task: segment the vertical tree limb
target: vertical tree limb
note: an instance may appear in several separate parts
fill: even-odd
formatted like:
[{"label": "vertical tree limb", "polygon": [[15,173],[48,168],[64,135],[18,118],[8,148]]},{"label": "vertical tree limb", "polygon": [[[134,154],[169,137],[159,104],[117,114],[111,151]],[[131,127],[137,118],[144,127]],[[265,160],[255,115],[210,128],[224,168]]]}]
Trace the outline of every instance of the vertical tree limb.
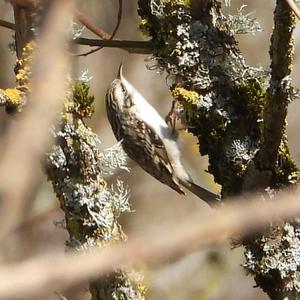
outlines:
[{"label": "vertical tree limb", "polygon": [[[65,108],[60,126],[55,129],[54,134],[56,138],[56,142],[46,160],[46,172],[52,183],[55,192],[60,202],[61,207],[65,214],[66,225],[69,235],[67,245],[73,250],[81,251],[96,248],[104,248],[115,243],[125,241],[126,237],[118,221],[119,216],[126,211],[130,211],[126,191],[119,180],[114,186],[109,186],[104,178],[107,170],[113,169],[113,165],[120,167],[126,162],[125,155],[119,144],[105,162],[105,156],[99,149],[100,141],[98,137],[84,122],[84,118],[93,116],[93,103],[94,97],[89,94],[88,82],[78,79],[73,85],[73,95],[65,97]],[[111,273],[91,282],[90,290],[93,300],[111,299],[144,300],[145,289],[141,280],[141,276],[131,270],[117,269]],[[119,165],[115,163],[120,161]],[[113,156],[115,161],[113,164]]]},{"label": "vertical tree limb", "polygon": [[259,163],[261,164],[260,168],[271,170],[273,171],[278,158],[278,150],[283,137],[285,138],[286,118],[288,105],[291,101],[292,88],[291,85],[291,77],[290,77],[293,65],[294,51],[293,31],[295,27],[295,16],[293,12],[285,1],[277,0],[276,7],[274,14],[274,27],[271,39],[270,51],[271,63],[271,76],[269,88],[267,89],[266,101],[264,112],[263,143],[260,153]]},{"label": "vertical tree limb", "polygon": [[[269,85],[263,71],[248,66],[240,52],[234,36],[235,32],[252,32],[256,27],[255,21],[243,17],[243,22],[238,18],[229,20],[222,14],[220,1],[210,0],[173,1],[139,0],[139,13],[142,19],[141,24],[142,31],[151,37],[155,46],[153,59],[156,68],[167,70],[173,96],[182,106],[181,118],[188,128],[199,140],[200,153],[209,157],[209,171],[214,177],[215,181],[221,185],[224,198],[230,195],[254,191],[259,192],[269,191],[269,201],[274,201],[274,188],[297,183],[299,179],[298,170],[290,156],[285,135],[285,120],[288,103],[293,93],[290,83],[290,74],[292,66],[293,52],[292,32],[294,27],[294,18],[285,1],[278,0],[274,17],[276,21],[271,47],[272,67],[271,81]],[[257,284],[273,299],[300,299],[299,289],[300,257],[297,250],[300,244],[299,226],[298,221],[285,222],[270,224],[262,235],[252,235],[240,241],[246,248],[245,254],[246,260],[245,269],[254,276]]]},{"label": "vertical tree limb", "polygon": [[29,43],[34,37],[33,26],[35,22],[34,19],[35,6],[33,2],[30,1],[26,4],[20,4],[16,1],[12,1],[14,9],[15,29],[15,38],[16,52],[18,59],[21,59],[23,50],[27,43]]}]

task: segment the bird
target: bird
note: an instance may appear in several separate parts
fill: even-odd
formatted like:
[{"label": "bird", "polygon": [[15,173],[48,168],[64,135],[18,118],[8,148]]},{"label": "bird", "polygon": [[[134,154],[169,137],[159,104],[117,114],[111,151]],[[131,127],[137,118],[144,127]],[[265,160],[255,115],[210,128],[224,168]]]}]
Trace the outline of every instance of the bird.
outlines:
[{"label": "bird", "polygon": [[144,170],[162,183],[167,185],[180,194],[185,194],[183,187],[187,189],[210,205],[219,202],[219,196],[194,183],[192,179],[183,166],[180,159],[180,151],[177,142],[177,136],[174,132],[174,128],[170,128],[165,121],[151,104],[127,81],[123,75],[123,64],[120,64],[117,78],[112,81],[107,90],[105,98],[107,116],[113,132],[117,140],[120,141],[125,153]]}]

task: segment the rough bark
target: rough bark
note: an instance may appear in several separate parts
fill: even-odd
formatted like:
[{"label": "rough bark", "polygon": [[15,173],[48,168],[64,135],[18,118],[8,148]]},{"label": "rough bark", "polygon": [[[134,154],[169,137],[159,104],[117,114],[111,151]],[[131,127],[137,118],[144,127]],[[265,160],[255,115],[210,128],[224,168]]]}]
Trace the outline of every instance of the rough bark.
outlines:
[{"label": "rough bark", "polygon": [[[248,66],[239,50],[234,34],[237,30],[236,25],[222,14],[220,1],[210,0],[206,1],[196,0],[186,1],[138,0],[142,31],[151,37],[155,46],[153,57],[156,67],[167,71],[173,97],[182,105],[181,118],[190,132],[198,138],[200,154],[209,156],[209,171],[214,177],[215,181],[222,186],[223,202],[229,196],[251,192],[258,192],[264,195],[265,201],[274,201],[277,188],[297,183],[299,179],[298,170],[290,156],[285,133],[287,106],[295,95],[290,83],[290,75],[294,50],[292,36],[295,20],[285,1],[277,1],[274,17],[275,23],[270,49],[272,71],[270,81],[264,71]],[[300,256],[299,249],[299,225],[297,220],[277,224],[270,224],[263,234],[244,238],[241,242],[245,247],[245,269],[253,275],[258,285],[273,299],[300,299],[299,278]],[[238,28],[241,32],[251,31],[251,23],[242,22],[249,28]]]},{"label": "rough bark", "polygon": [[[99,150],[100,138],[84,123],[84,118],[90,117],[93,113],[93,96],[89,95],[89,88],[87,82],[78,79],[73,85],[73,95],[65,98],[65,109],[60,125],[54,131],[56,142],[46,160],[46,173],[51,181],[56,194],[60,202],[61,207],[65,214],[66,228],[69,234],[67,244],[71,249],[79,251],[91,251],[95,247],[106,247],[111,244],[125,241],[126,237],[118,221],[119,215],[125,211],[130,211],[126,190],[121,183],[117,182],[114,186],[109,186],[104,178],[108,170],[113,169],[112,158],[105,158],[105,154]],[[115,299],[138,300],[144,299],[145,289],[142,283],[142,276],[132,270],[116,269],[113,273],[102,277],[90,283],[90,292],[93,300]],[[118,161],[123,154],[123,161],[115,163],[115,168],[127,162],[120,145],[110,155]]]}]

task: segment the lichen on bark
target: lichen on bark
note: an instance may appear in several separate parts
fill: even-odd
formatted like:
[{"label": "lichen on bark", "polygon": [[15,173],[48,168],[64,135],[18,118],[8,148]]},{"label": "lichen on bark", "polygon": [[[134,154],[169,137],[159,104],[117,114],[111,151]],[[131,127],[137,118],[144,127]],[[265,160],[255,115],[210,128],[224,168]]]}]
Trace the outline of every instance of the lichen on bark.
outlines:
[{"label": "lichen on bark", "polygon": [[12,114],[19,112],[21,112],[27,101],[27,97],[30,90],[29,81],[31,77],[32,59],[32,55],[35,49],[35,43],[32,39],[24,47],[19,59],[17,59],[15,68],[16,80],[16,86],[13,88],[0,89],[0,106],[4,106],[7,113]]},{"label": "lichen on bark", "polygon": [[[294,18],[285,1],[277,1],[274,17],[275,26],[271,43],[271,51],[272,69],[271,76],[265,71],[247,65],[240,51],[233,33],[237,32],[236,24],[232,29],[232,16],[229,21],[222,13],[220,1],[213,0],[193,0],[188,3],[175,1],[151,0],[138,0],[138,11],[141,18],[140,28],[143,32],[150,36],[155,46],[153,54],[154,67],[167,71],[172,95],[181,105],[181,118],[188,130],[198,138],[200,155],[208,155],[209,161],[208,171],[214,176],[215,181],[221,185],[223,201],[228,197],[246,192],[261,192],[268,201],[274,201],[277,188],[298,183],[299,179],[298,169],[293,161],[289,152],[285,130],[287,125],[285,121],[288,103],[294,98],[295,94],[290,82],[290,76],[293,52],[292,32],[294,28]],[[273,299],[300,299],[299,286],[300,252],[296,250],[299,243],[299,225],[297,219],[286,223],[270,224],[263,233],[244,238],[241,242],[246,248],[245,254],[246,260],[245,267],[254,277],[258,285]],[[281,65],[277,71],[276,62]],[[252,30],[250,22],[247,26]]]},{"label": "lichen on bark", "polygon": [[[93,113],[93,103],[94,97],[89,94],[89,87],[87,82],[83,80],[76,80],[72,85],[72,93],[66,96],[65,103],[65,109],[62,113],[60,123],[53,131],[55,143],[46,158],[45,169],[49,179],[60,202],[61,207],[65,214],[65,221],[69,236],[67,243],[69,248],[79,251],[89,251],[95,247],[106,247],[114,243],[123,242],[127,238],[118,221],[119,216],[125,212],[130,212],[128,200],[128,193],[122,181],[117,180],[113,185],[107,185],[106,176],[111,174],[117,169],[126,167],[126,157],[119,143],[106,151],[100,151],[100,139],[85,123],[84,118],[91,117]],[[140,300],[144,298],[146,288],[142,283],[142,276],[130,270],[115,269],[117,270],[90,283],[90,290],[93,300],[114,299]]]},{"label": "lichen on bark", "polygon": [[4,106],[7,113],[12,114],[18,113],[22,111],[27,102],[28,94],[30,91],[29,81],[31,76],[32,60],[32,55],[35,49],[36,44],[35,40],[38,32],[40,31],[47,9],[47,1],[36,0],[36,1],[21,4],[13,2],[15,26],[15,36],[14,43],[12,46],[16,53],[17,58],[14,70],[16,78],[16,86],[12,88],[6,88],[0,89],[0,106]]},{"label": "lichen on bark", "polygon": [[[262,71],[246,65],[245,61],[240,53],[235,40],[226,24],[226,19],[220,12],[218,2],[208,2],[204,10],[193,11],[192,6],[180,4],[170,1],[139,1],[139,12],[143,21],[141,26],[146,28],[157,47],[154,54],[157,67],[167,70],[169,79],[173,82],[171,89],[174,96],[183,106],[183,118],[187,124],[188,130],[198,137],[201,155],[209,155],[209,171],[214,175],[215,181],[221,185],[223,195],[233,195],[241,192],[243,177],[248,165],[258,150],[261,134],[261,121],[266,92],[266,82]],[[195,100],[195,92],[199,95],[198,104]]]}]

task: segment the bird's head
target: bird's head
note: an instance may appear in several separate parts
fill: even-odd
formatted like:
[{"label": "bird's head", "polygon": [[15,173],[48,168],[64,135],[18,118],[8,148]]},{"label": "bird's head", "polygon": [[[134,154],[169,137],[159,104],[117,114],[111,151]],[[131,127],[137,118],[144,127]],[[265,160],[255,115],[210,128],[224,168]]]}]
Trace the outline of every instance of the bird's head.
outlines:
[{"label": "bird's head", "polygon": [[122,72],[123,66],[124,65],[120,64],[117,78],[112,82],[107,91],[107,93],[106,100],[108,105],[112,105],[116,106],[119,110],[124,110],[122,109],[130,108],[133,104],[133,88],[130,84],[124,77]]}]

